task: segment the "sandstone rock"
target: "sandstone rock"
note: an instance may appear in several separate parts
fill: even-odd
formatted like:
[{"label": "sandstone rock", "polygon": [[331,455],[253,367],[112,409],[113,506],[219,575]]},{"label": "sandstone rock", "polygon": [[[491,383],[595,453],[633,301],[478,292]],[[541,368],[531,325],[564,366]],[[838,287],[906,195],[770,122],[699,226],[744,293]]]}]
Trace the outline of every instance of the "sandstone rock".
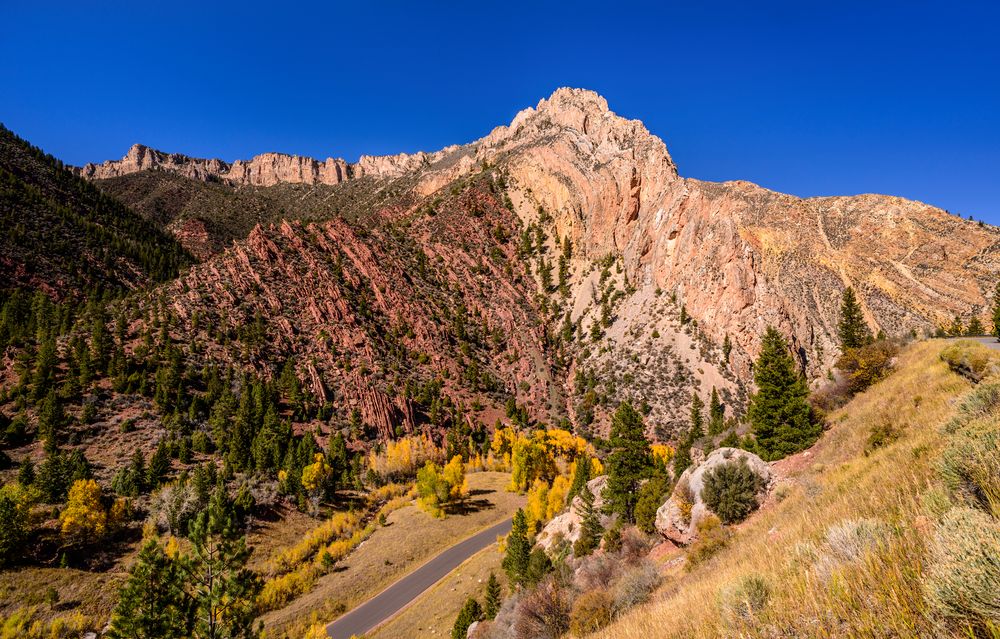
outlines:
[{"label": "sandstone rock", "polygon": [[668,539],[679,544],[688,544],[696,539],[698,522],[710,512],[701,497],[705,473],[723,464],[734,463],[744,460],[755,473],[764,480],[764,488],[757,499],[762,503],[774,483],[775,479],[769,465],[756,455],[740,449],[724,447],[714,450],[700,464],[687,468],[678,481],[673,494],[657,511],[655,523],[657,530]]}]

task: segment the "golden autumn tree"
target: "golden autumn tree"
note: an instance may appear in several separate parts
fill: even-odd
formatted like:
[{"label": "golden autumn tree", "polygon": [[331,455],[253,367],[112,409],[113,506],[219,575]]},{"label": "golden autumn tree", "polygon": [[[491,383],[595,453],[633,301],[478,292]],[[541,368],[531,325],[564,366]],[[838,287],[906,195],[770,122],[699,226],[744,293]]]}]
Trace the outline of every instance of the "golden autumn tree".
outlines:
[{"label": "golden autumn tree", "polygon": [[445,465],[442,471],[443,480],[447,483],[448,487],[450,501],[462,500],[468,495],[468,483],[466,477],[466,469],[461,455],[455,455],[448,464]]},{"label": "golden autumn tree", "polygon": [[70,489],[66,507],[60,515],[61,532],[64,537],[75,542],[86,543],[95,541],[103,536],[107,532],[108,524],[108,516],[102,501],[102,490],[99,484],[91,479],[75,481]]},{"label": "golden autumn tree", "polygon": [[319,503],[326,490],[328,483],[332,476],[333,471],[323,454],[317,452],[314,456],[314,463],[304,467],[302,471],[302,483],[309,500],[311,514],[316,515],[319,511]]}]

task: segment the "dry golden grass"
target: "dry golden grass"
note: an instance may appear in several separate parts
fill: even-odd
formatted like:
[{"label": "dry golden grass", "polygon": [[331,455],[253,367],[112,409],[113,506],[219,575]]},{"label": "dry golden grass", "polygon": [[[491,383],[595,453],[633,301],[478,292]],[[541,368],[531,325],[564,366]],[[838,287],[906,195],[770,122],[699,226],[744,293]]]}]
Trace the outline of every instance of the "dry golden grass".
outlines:
[{"label": "dry golden grass", "polygon": [[[619,639],[658,637],[939,637],[929,622],[920,588],[925,542],[933,527],[920,501],[935,479],[933,465],[943,439],[938,428],[953,411],[952,400],[970,388],[970,383],[955,373],[940,359],[941,342],[922,342],[911,345],[900,356],[897,372],[829,416],[832,426],[813,449],[776,465],[788,485],[780,502],[773,496],[762,510],[737,529],[727,548],[687,574],[675,569],[652,603],[621,617],[598,636]],[[758,611],[736,616],[722,614],[719,597],[749,576],[763,579],[770,591],[769,602]],[[836,559],[850,549],[836,547],[851,535],[826,537],[828,530],[872,530],[881,527],[888,531],[884,536],[859,534],[863,543],[854,560]],[[901,430],[901,439],[866,456],[864,446],[873,426],[886,423]]]},{"label": "dry golden grass", "polygon": [[505,490],[510,478],[509,473],[484,472],[468,474],[471,508],[465,514],[451,513],[444,519],[435,519],[412,504],[399,509],[388,515],[388,526],[377,529],[372,536],[349,555],[329,574],[319,577],[310,591],[282,608],[267,614],[264,619],[270,637],[302,637],[311,623],[318,622],[328,623],[344,612],[374,595],[442,550],[478,531],[505,519],[525,503],[525,497]]}]

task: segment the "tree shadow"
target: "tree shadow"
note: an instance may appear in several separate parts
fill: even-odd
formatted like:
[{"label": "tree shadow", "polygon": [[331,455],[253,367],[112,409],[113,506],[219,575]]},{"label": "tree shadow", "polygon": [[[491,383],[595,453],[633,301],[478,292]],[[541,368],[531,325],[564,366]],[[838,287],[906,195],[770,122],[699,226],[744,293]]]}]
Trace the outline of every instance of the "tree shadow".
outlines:
[{"label": "tree shadow", "polygon": [[445,513],[449,515],[467,515],[486,510],[491,510],[496,508],[495,504],[486,499],[466,499],[461,501],[448,504],[444,507]]}]

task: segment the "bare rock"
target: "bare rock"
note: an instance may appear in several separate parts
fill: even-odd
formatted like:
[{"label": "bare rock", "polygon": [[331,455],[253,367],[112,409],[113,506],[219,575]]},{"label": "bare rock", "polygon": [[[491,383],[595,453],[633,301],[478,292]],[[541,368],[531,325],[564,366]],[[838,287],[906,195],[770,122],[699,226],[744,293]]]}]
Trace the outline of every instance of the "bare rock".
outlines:
[{"label": "bare rock", "polygon": [[655,522],[657,530],[668,539],[679,544],[688,544],[696,539],[698,522],[711,512],[703,501],[701,495],[704,484],[704,477],[707,472],[725,464],[738,462],[743,459],[755,474],[764,479],[764,487],[758,497],[759,503],[763,501],[776,480],[769,465],[756,455],[741,449],[724,447],[714,450],[700,463],[687,468],[679,479],[671,497],[658,509]]},{"label": "bare rock", "polygon": [[[536,543],[546,550],[550,550],[560,539],[574,544],[579,538],[582,519],[582,499],[577,495],[568,509],[548,522],[539,533],[536,538]],[[589,490],[594,496],[594,507],[598,512],[602,511],[604,503],[603,492],[607,484],[607,475],[602,475],[591,480],[587,484]],[[602,526],[608,527],[612,523],[612,519],[601,513]]]}]

